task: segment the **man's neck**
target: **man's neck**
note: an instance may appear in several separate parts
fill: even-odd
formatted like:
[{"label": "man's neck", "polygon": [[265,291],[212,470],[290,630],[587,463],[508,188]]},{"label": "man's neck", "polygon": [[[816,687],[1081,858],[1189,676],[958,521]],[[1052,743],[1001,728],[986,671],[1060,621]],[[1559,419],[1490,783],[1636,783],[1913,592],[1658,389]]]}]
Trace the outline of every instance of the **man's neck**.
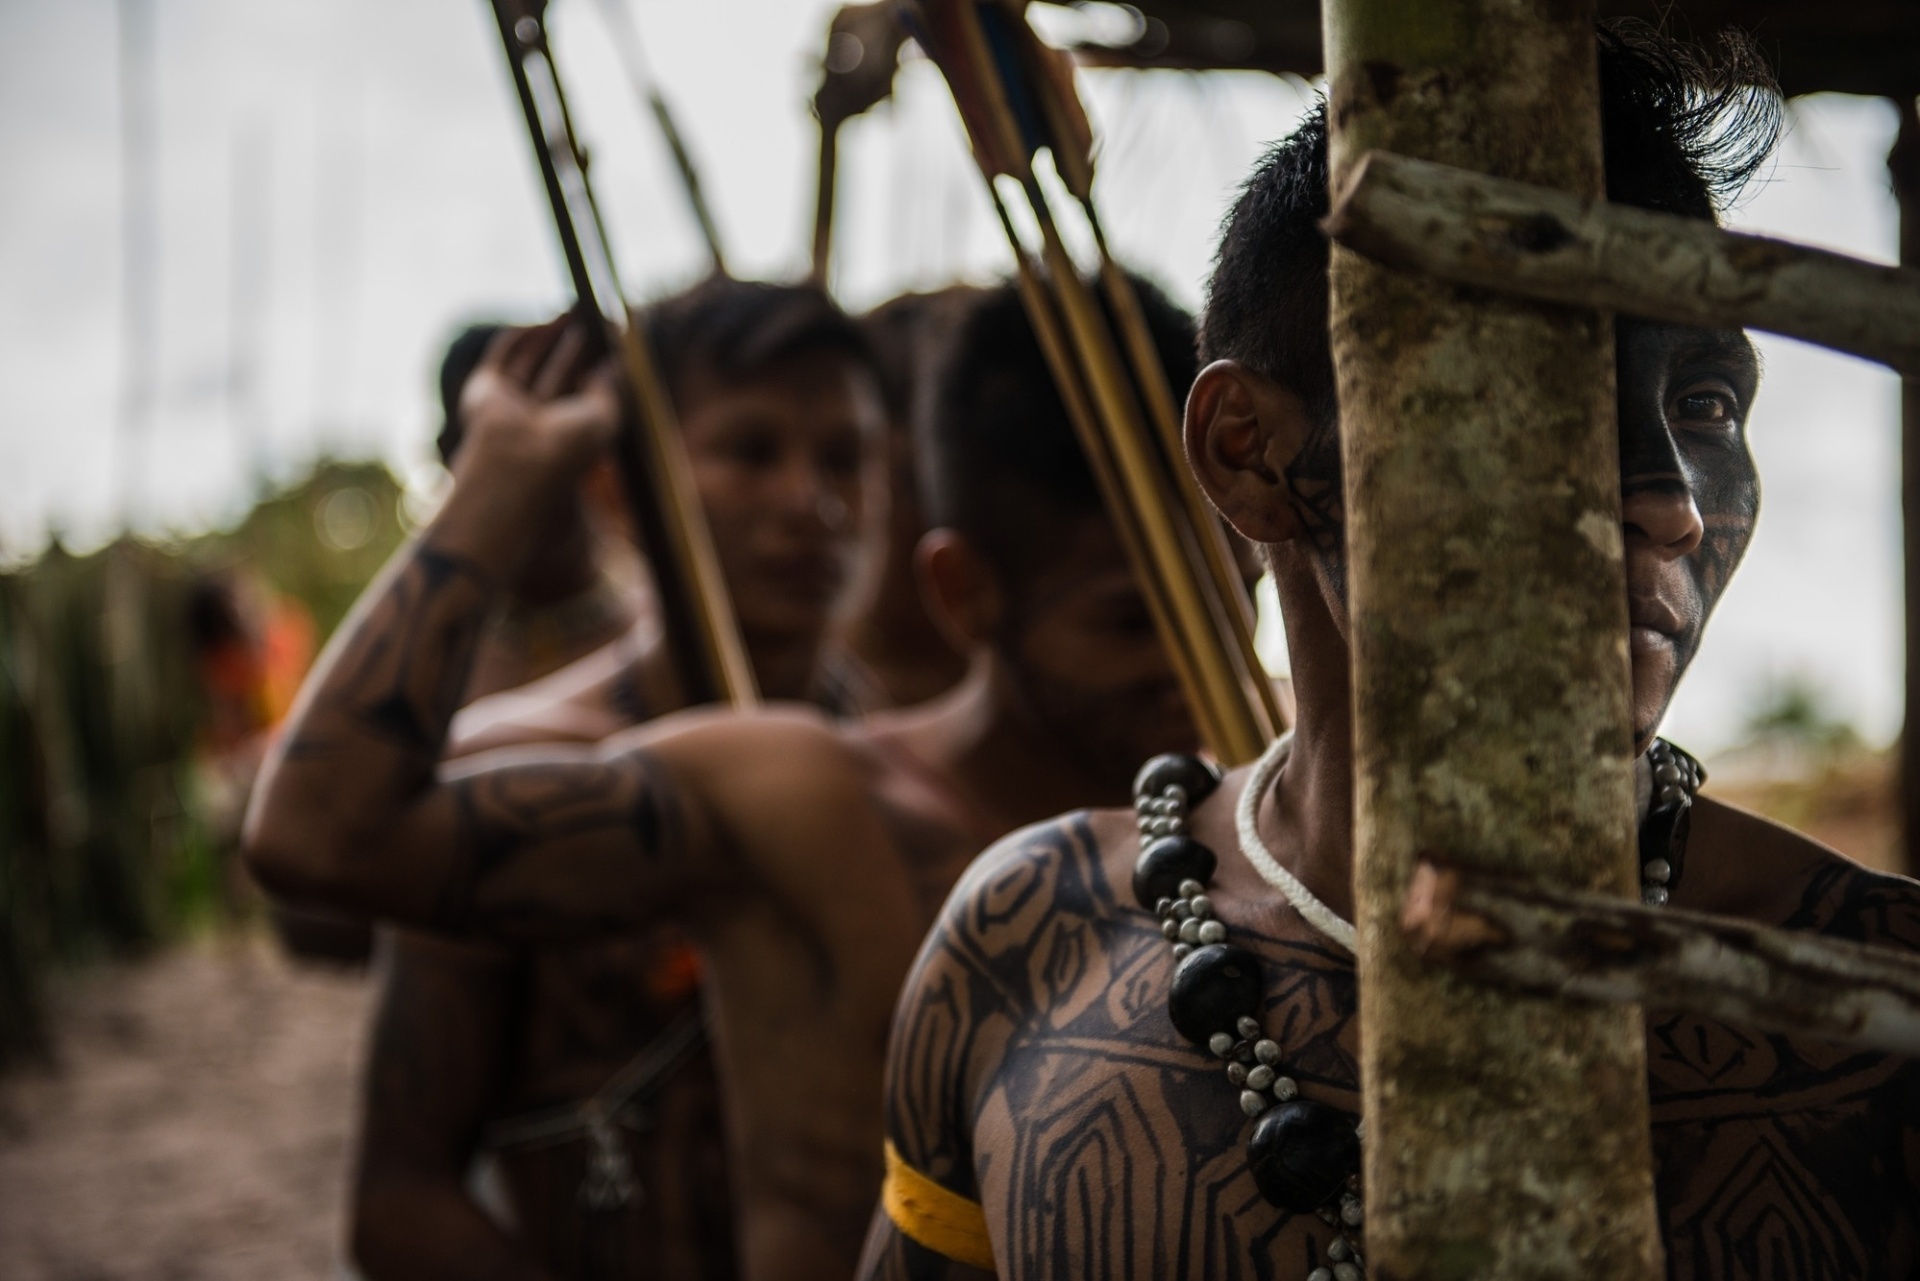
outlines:
[{"label": "man's neck", "polygon": [[1127,804],[1126,779],[1098,779],[1079,765],[1061,745],[1018,711],[997,687],[991,657],[976,655],[960,685],[922,708],[904,714],[895,724],[902,740],[929,765],[947,774],[978,811],[983,821],[1002,834],[1074,809]]},{"label": "man's neck", "polygon": [[1297,707],[1291,755],[1274,786],[1274,797],[1261,800],[1260,829],[1275,854],[1312,892],[1345,919],[1352,920],[1353,805],[1350,649],[1334,620],[1314,574],[1303,557],[1277,567]]},{"label": "man's neck", "polygon": [[742,639],[762,697],[771,701],[805,701],[817,693],[818,668],[824,643],[824,632],[791,633],[744,632]]},{"label": "man's neck", "polygon": [[[824,635],[793,636],[789,635],[743,634],[742,639],[761,699],[770,701],[803,702],[816,695],[817,668],[824,646]],[[633,660],[642,703],[652,716],[685,708],[690,705],[662,636],[655,629]]]}]

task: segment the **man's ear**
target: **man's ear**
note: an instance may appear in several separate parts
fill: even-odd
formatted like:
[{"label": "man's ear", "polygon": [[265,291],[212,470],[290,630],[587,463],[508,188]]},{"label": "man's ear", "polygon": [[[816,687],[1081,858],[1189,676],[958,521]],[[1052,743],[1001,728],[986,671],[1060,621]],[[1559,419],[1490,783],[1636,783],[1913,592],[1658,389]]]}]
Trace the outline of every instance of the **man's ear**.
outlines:
[{"label": "man's ear", "polygon": [[918,543],[915,555],[916,570],[924,604],[945,639],[963,654],[990,641],[1003,619],[1006,603],[997,575],[964,535],[950,528],[938,528],[928,531]]},{"label": "man's ear", "polygon": [[1301,399],[1289,389],[1233,360],[1218,360],[1201,370],[1187,398],[1183,440],[1189,462],[1203,491],[1237,531],[1255,543],[1279,544],[1301,535],[1303,528],[1285,473],[1307,441],[1311,425]]}]

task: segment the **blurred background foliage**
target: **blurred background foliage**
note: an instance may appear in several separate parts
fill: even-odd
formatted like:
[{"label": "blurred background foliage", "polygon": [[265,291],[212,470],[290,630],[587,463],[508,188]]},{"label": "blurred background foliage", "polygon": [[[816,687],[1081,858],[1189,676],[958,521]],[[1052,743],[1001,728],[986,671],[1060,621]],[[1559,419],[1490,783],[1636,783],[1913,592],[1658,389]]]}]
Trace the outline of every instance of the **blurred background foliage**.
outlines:
[{"label": "blurred background foliage", "polygon": [[50,970],[89,961],[140,954],[159,943],[251,915],[257,902],[235,867],[234,852],[241,812],[267,734],[288,706],[313,655],[405,533],[401,488],[383,465],[327,461],[298,483],[263,499],[232,529],[169,543],[122,538],[91,554],[72,555],[56,543],[35,563],[0,576],[0,1063],[45,1049],[44,984]]},{"label": "blurred background foliage", "polygon": [[1830,688],[1804,670],[1764,681],[1754,690],[1741,741],[1712,758],[1708,793],[1799,830],[1865,864],[1886,871],[1908,872],[1897,814],[1899,744],[1874,747],[1842,713]]}]

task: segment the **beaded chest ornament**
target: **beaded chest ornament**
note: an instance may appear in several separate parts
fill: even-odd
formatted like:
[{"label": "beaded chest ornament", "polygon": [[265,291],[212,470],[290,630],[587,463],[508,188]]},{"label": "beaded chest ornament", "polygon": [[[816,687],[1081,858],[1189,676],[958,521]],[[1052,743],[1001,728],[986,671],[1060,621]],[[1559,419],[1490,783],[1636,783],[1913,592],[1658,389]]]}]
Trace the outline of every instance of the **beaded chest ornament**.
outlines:
[{"label": "beaded chest ornament", "polygon": [[[1138,903],[1156,916],[1177,962],[1169,998],[1170,1020],[1181,1035],[1221,1060],[1253,1129],[1248,1142],[1248,1169],[1264,1199],[1291,1214],[1315,1214],[1338,1232],[1307,1281],[1362,1281],[1365,1275],[1361,1236],[1365,1216],[1359,1178],[1364,1119],[1301,1096],[1278,1043],[1264,1035],[1259,1017],[1266,993],[1258,956],[1231,943],[1206,891],[1218,863],[1213,850],[1188,835],[1188,814],[1219,787],[1220,772],[1193,755],[1164,755],[1147,762],[1134,780],[1134,798],[1142,848],[1131,882]],[[1642,816],[1639,829],[1642,898],[1650,906],[1664,905],[1683,868],[1692,799],[1706,775],[1696,759],[1658,738],[1636,769]],[[1278,739],[1254,766],[1235,813],[1239,846],[1263,880],[1280,892],[1310,925],[1351,953],[1355,944],[1354,929],[1275,859],[1257,832],[1258,805],[1290,755],[1291,737]]]}]

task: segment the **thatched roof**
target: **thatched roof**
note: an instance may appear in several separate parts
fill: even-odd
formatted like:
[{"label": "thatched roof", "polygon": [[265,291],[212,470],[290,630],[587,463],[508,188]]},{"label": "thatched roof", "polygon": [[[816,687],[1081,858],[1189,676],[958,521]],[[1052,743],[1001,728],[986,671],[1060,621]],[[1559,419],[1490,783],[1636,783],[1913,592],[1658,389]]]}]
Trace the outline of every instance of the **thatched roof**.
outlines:
[{"label": "thatched roof", "polygon": [[[1679,7],[1665,0],[1599,0],[1602,15],[1639,17],[1700,38],[1732,26],[1756,37],[1789,95],[1828,91],[1895,96],[1920,94],[1920,3],[1915,0],[1687,0]],[[1312,75],[1320,70],[1319,0],[1132,0],[1150,21],[1147,33],[1132,49],[1115,52],[1086,51],[1089,61],[1202,68],[1247,67]]]}]

